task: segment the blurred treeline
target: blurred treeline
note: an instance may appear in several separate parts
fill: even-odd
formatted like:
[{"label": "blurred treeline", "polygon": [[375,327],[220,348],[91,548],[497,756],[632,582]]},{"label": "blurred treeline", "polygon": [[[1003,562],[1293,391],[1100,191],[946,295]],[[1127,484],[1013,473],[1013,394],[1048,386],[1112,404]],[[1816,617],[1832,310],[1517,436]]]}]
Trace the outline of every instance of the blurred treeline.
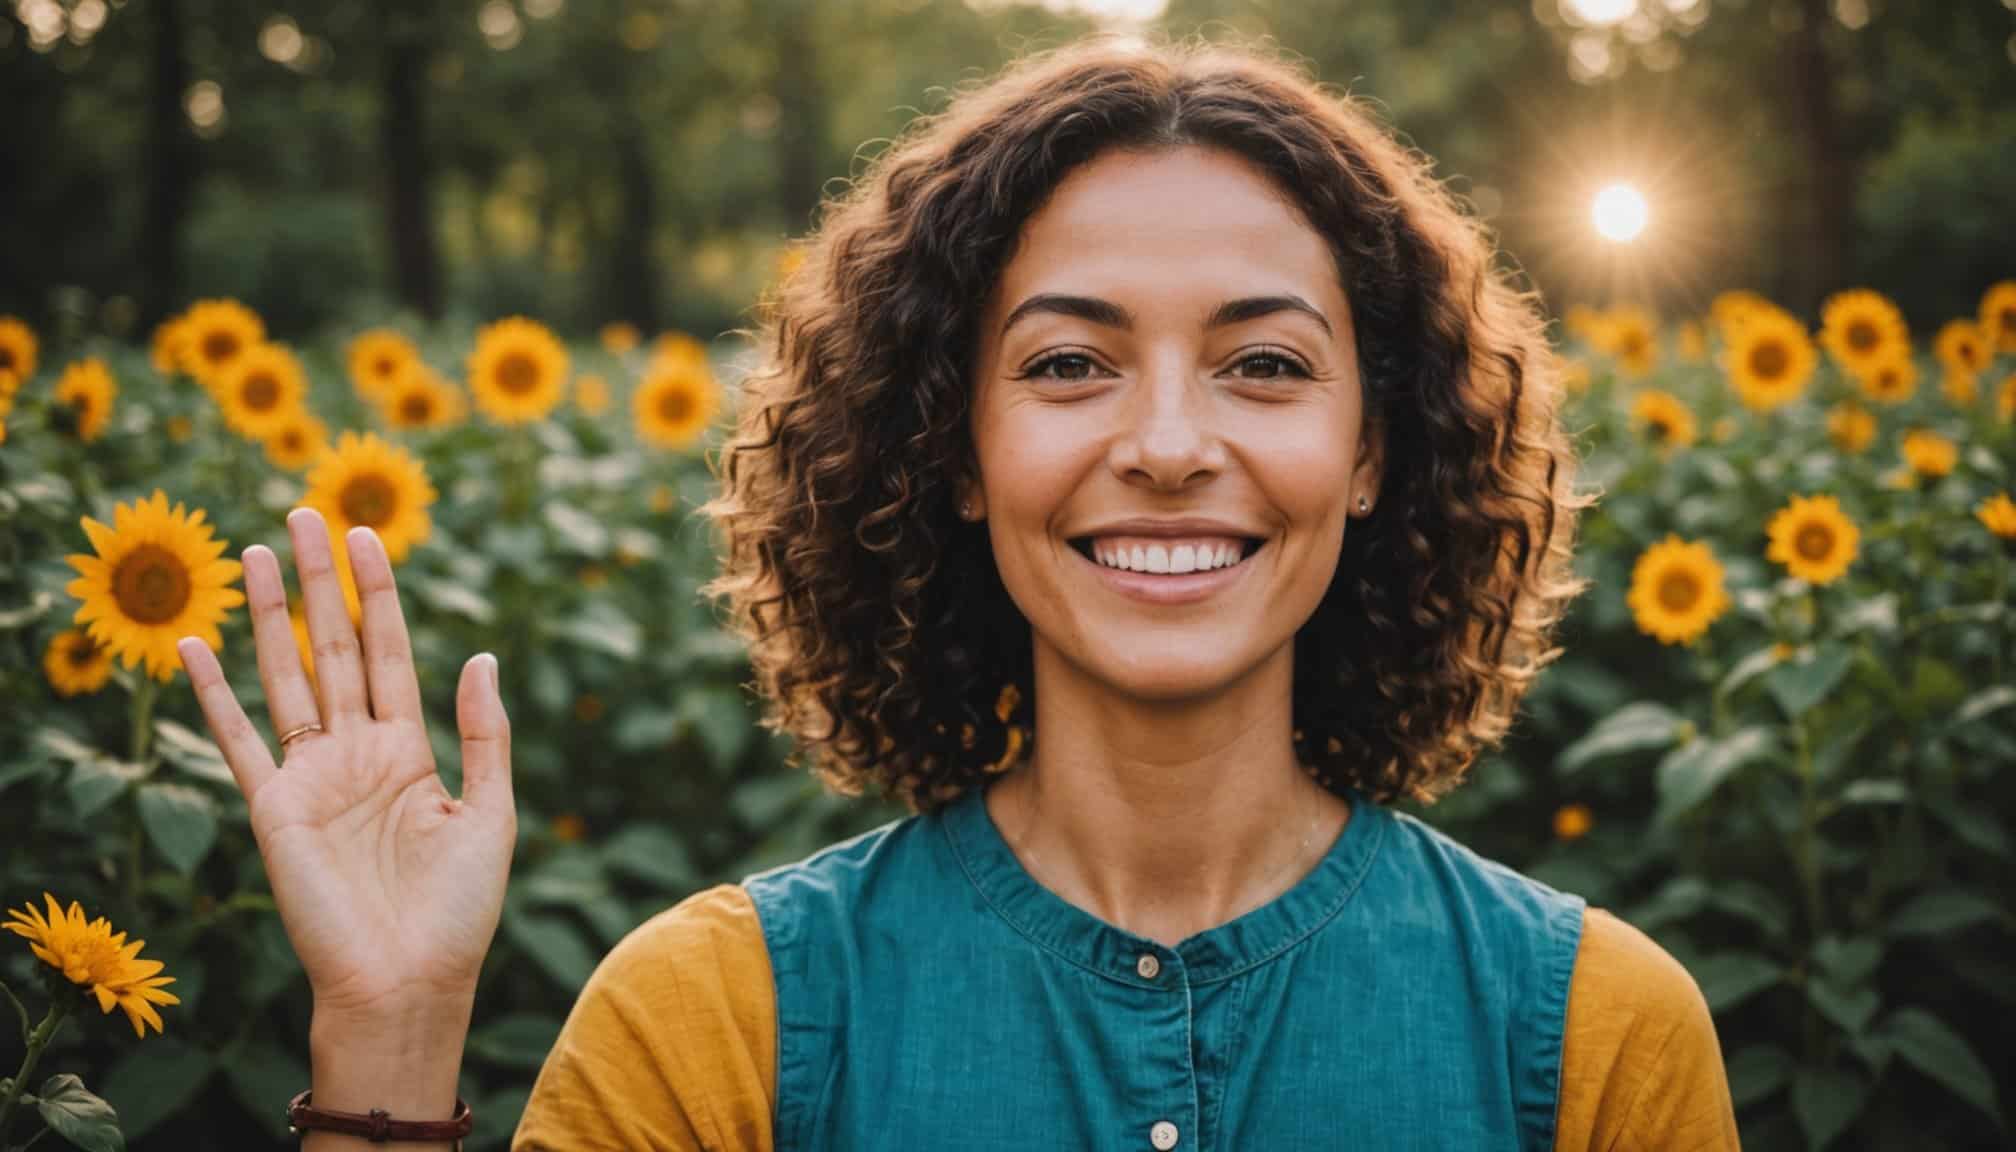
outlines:
[{"label": "blurred treeline", "polygon": [[[1150,36],[1269,37],[1336,86],[1373,99],[1489,222],[1553,306],[1635,300],[1669,313],[1697,312],[1716,289],[1749,286],[1810,315],[1824,293],[1860,283],[1902,301],[1916,327],[1967,311],[2016,245],[2016,13],[2002,0],[1212,0],[1007,3],[996,0],[356,0],[291,5],[251,0],[5,0],[0,48],[0,309],[51,327],[133,336],[195,297],[254,300],[277,334],[296,338],[405,311],[429,320],[527,312],[573,332],[613,319],[711,334],[743,323],[784,242],[813,225],[818,201],[915,116],[1012,57],[1107,25]],[[1652,230],[1635,246],[1598,242],[1586,219],[1593,189],[1615,178],[1637,183],[1651,203]]]}]

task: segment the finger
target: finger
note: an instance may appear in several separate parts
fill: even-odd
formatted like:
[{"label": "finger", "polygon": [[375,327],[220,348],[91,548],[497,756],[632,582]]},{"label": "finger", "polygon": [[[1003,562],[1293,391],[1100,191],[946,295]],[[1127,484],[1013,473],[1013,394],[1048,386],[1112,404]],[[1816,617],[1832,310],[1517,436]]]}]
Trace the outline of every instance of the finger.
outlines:
[{"label": "finger", "polygon": [[307,678],[296,643],[278,559],[273,550],[263,545],[253,545],[243,551],[244,578],[253,626],[259,673],[266,692],[269,715],[276,736],[281,736],[302,725],[319,721],[320,712],[314,689]]},{"label": "finger", "polygon": [[379,536],[369,527],[355,527],[346,534],[352,570],[362,605],[362,640],[372,713],[378,720],[405,719],[424,725],[422,699],[413,663],[410,638],[399,600],[389,557]]},{"label": "finger", "polygon": [[457,720],[461,735],[464,779],[463,800],[470,805],[499,815],[516,810],[510,771],[511,730],[498,687],[497,664],[494,656],[485,652],[464,663],[457,694]]},{"label": "finger", "polygon": [[355,721],[369,719],[367,690],[363,673],[360,644],[344,598],[327,523],[315,509],[302,507],[289,512],[287,520],[302,591],[319,686],[322,722],[332,731]]},{"label": "finger", "polygon": [[187,672],[208,726],[247,801],[275,775],[276,769],[268,747],[241,707],[225,677],[215,656],[203,641],[195,637],[183,637],[177,644],[177,651]]}]

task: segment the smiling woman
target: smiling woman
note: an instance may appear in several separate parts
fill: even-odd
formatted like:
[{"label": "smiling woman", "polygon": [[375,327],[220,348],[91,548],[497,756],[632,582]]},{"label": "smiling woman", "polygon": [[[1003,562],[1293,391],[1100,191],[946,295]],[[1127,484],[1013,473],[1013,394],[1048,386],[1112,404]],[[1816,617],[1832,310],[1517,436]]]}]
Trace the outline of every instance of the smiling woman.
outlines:
[{"label": "smiling woman", "polygon": [[1505,280],[1480,229],[1358,103],[1326,94],[1293,69],[1245,51],[1095,40],[1026,61],[913,127],[830,211],[775,303],[712,503],[729,547],[720,579],[772,712],[835,790],[893,796],[914,814],[794,863],[696,894],[630,935],[596,971],[542,1072],[513,1146],[730,1148],[1291,1147],[1735,1147],[1733,1115],[1711,1018],[1687,972],[1641,933],[1384,806],[1445,794],[1508,728],[1574,595],[1575,458],[1554,418],[1560,391],[1534,300]]}]

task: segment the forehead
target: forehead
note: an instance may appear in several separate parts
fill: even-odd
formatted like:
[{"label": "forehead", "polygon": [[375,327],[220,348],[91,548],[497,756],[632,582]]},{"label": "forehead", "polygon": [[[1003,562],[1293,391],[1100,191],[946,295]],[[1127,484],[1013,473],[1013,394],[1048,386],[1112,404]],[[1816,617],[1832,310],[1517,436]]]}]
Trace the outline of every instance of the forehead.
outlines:
[{"label": "forehead", "polygon": [[989,311],[997,317],[1032,292],[1061,290],[1208,296],[1213,305],[1222,297],[1294,291],[1332,315],[1344,305],[1335,265],[1324,237],[1311,226],[1298,206],[1249,161],[1223,150],[1185,146],[1151,151],[1108,151],[1069,173],[1040,210],[1028,219]]}]

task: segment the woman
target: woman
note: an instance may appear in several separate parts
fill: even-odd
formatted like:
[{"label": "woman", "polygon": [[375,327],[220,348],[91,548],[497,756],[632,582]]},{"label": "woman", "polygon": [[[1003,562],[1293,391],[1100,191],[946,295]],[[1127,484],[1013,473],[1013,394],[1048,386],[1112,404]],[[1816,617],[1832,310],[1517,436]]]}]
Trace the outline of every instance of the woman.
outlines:
[{"label": "woman", "polygon": [[[768,365],[753,375],[714,503],[729,546],[721,579],[773,713],[836,790],[899,797],[915,813],[795,863],[697,893],[635,931],[600,964],[537,1079],[514,1148],[1735,1148],[1735,1129],[1713,1024],[1689,975],[1644,935],[1381,805],[1443,794],[1507,727],[1572,596],[1573,456],[1554,419],[1558,392],[1534,303],[1501,280],[1481,232],[1356,103],[1326,95],[1294,70],[1240,51],[1094,42],[1026,61],[909,132],[832,211],[767,319]],[[348,626],[319,521],[303,510],[289,519],[321,675],[319,703],[301,678],[273,553],[246,549],[246,578],[276,730],[296,736],[278,774],[204,647],[183,651],[208,717],[244,789],[283,916],[315,989],[313,1104],[404,1119],[447,1118],[479,965],[497,923],[513,839],[507,722],[489,657],[465,665],[457,701],[469,782],[459,802],[435,780],[389,564],[368,530],[346,540],[365,604],[361,645]]]}]

